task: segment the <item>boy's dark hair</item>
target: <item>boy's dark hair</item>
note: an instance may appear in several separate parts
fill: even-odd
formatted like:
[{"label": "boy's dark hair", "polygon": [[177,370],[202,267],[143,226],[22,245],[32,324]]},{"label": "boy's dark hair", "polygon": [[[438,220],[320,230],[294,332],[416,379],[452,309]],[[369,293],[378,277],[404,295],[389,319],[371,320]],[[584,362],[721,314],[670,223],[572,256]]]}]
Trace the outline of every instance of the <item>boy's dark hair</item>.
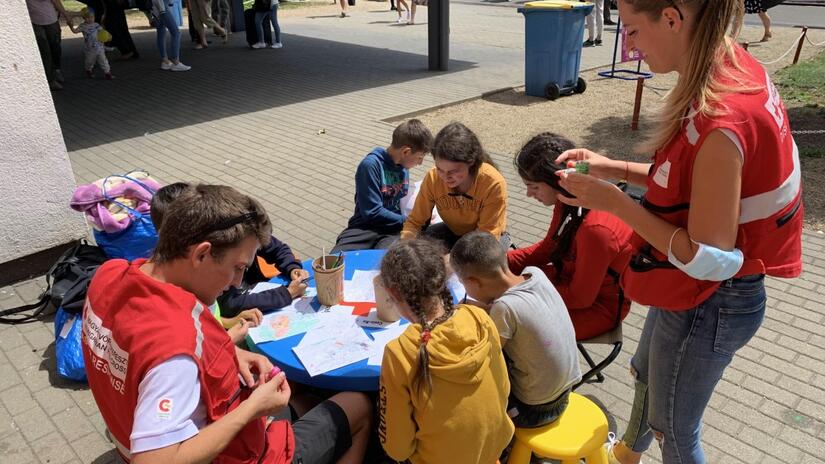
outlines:
[{"label": "boy's dark hair", "polygon": [[[565,137],[549,132],[544,132],[535,136],[524,145],[514,158],[514,164],[517,172],[522,179],[529,182],[542,182],[566,196],[573,196],[559,185],[559,177],[554,173],[567,167],[556,163],[555,159],[564,151],[575,148],[574,143]],[[558,273],[562,273],[564,260],[569,254],[573,239],[589,210],[583,209],[580,216],[577,208],[563,203],[561,210],[553,213],[561,215],[561,219],[558,223],[560,227],[553,233],[556,245],[551,253],[549,261],[553,264]]]},{"label": "boy's dark hair", "polygon": [[439,131],[434,141],[432,151],[434,158],[441,159],[453,162],[460,162],[468,164],[470,168],[470,175],[475,176],[483,163],[487,163],[498,169],[497,165],[493,161],[489,155],[485,152],[477,136],[471,130],[461,123],[457,122],[452,122]]},{"label": "boy's dark hair", "polygon": [[497,239],[487,231],[473,231],[461,237],[455,244],[450,253],[450,263],[460,277],[495,277],[500,271],[508,268],[506,252]]},{"label": "boy's dark hair", "polygon": [[404,146],[409,146],[413,152],[430,152],[433,144],[433,137],[431,131],[424,123],[417,119],[411,119],[398,125],[393,131],[391,144],[393,147],[400,148]]},{"label": "boy's dark hair", "polygon": [[150,216],[155,227],[158,232],[161,228],[165,214],[171,204],[186,190],[190,188],[190,184],[182,182],[176,182],[162,187],[155,193],[151,201]]},{"label": "boy's dark hair", "polygon": [[158,244],[151,259],[157,263],[165,263],[185,256],[190,246],[209,241],[212,246],[211,255],[217,259],[221,259],[224,251],[237,245],[250,235],[254,235],[262,246],[268,244],[271,237],[271,224],[266,212],[259,202],[228,186],[199,184],[184,190],[178,198],[171,203],[160,230]]},{"label": "boy's dark hair", "polygon": [[[443,257],[445,250],[440,243],[430,239],[416,239],[397,242],[386,253],[381,262],[381,278],[385,287],[397,290],[416,316],[417,322],[422,326],[422,339],[419,346],[418,366],[414,374],[412,385],[418,393],[429,392],[432,387],[432,381],[428,366],[429,362],[427,348],[430,332],[439,324],[447,320],[454,313],[453,296],[446,286],[447,272]],[[430,323],[427,322],[428,317],[437,306],[438,299],[443,303],[444,314]]]}]

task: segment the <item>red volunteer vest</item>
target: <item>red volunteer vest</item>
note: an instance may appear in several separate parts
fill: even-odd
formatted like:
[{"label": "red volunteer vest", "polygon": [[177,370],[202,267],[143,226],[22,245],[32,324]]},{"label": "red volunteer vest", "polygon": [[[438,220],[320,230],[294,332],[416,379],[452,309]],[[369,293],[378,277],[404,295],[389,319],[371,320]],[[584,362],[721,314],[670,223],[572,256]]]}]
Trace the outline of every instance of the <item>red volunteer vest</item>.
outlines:
[{"label": "red volunteer vest", "polygon": [[[686,118],[682,131],[663,148],[657,151],[648,178],[648,190],[642,203],[645,208],[674,225],[687,228],[694,160],[706,137],[714,130],[722,129],[736,135],[744,157],[741,193],[741,208],[736,245],[744,254],[745,263],[737,275],[762,274],[787,278],[798,276],[801,272],[801,236],[803,216],[800,163],[797,147],[791,135],[786,112],[782,100],[764,68],[750,55],[737,45],[735,51],[737,59],[747,76],[764,89],[755,93],[737,93],[724,96],[723,103],[729,111],[723,116],[709,118],[695,114]],[[638,303],[675,311],[693,308],[711,296],[722,283],[694,279],[670,264],[666,255],[653,248],[635,233],[632,239],[635,253],[628,268],[622,277],[622,285],[627,296]]]},{"label": "red volunteer vest", "polygon": [[[241,387],[235,348],[225,331],[209,310],[190,293],[176,286],[156,281],[138,269],[146,260],[138,260],[130,264],[123,260],[110,260],[99,268],[90,285],[84,310],[82,346],[89,384],[98,407],[121,455],[128,461],[130,438],[140,382],[151,368],[176,355],[187,355],[197,362],[201,387],[201,401],[205,406],[208,424],[216,421],[234,409],[249,396],[250,390]],[[272,422],[267,430],[265,417],[247,424],[213,462],[222,464],[261,463],[290,463],[294,452],[294,439],[291,426],[287,421]],[[161,399],[156,408],[156,415],[169,414],[175,405],[169,400]]]}]

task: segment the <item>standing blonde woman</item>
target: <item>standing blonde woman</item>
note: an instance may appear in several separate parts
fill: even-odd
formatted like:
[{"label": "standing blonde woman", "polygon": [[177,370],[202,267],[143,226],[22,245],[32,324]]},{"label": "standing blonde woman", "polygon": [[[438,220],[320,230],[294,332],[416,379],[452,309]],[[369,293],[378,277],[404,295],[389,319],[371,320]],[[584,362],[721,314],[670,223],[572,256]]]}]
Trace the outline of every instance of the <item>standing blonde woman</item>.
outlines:
[{"label": "standing blonde woman", "polygon": [[[742,0],[619,0],[620,17],[627,29],[629,45],[643,52],[653,73],[677,72],[680,78],[665,103],[658,126],[645,147],[655,152],[652,164],[614,161],[585,149],[567,150],[556,162],[588,160],[591,175],[561,172],[561,186],[576,198],[558,196],[566,204],[611,212],[633,228],[634,255],[621,281],[626,297],[650,307],[637,351],[630,362],[637,381],[634,406],[623,440],[610,446],[610,463],[636,463],[656,438],[665,463],[705,463],[700,437],[702,416],[712,394],[734,354],[750,340],[760,326],[765,309],[764,275],[788,278],[800,275],[802,211],[799,158],[783,104],[766,71],[743,49],[726,38],[728,26],[743,16]],[[642,205],[636,204],[613,185],[600,179],[623,178],[648,188]]]}]

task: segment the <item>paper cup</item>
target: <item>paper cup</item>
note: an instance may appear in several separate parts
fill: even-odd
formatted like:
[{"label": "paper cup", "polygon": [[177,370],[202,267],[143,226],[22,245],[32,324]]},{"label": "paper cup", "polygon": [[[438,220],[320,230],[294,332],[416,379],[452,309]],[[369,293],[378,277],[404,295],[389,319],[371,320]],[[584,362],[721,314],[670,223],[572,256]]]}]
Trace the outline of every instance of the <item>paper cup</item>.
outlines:
[{"label": "paper cup", "polygon": [[[338,305],[343,298],[344,264],[344,257],[337,267],[333,268],[339,256],[332,255],[328,255],[321,258],[317,258],[313,263],[313,269],[315,276],[315,280],[318,300],[321,305],[329,306]],[[326,269],[321,265],[323,259]]]},{"label": "paper cup", "polygon": [[397,321],[400,317],[399,311],[391,299],[386,289],[383,285],[380,275],[378,275],[373,280],[376,303],[376,316],[382,321],[391,323]]}]

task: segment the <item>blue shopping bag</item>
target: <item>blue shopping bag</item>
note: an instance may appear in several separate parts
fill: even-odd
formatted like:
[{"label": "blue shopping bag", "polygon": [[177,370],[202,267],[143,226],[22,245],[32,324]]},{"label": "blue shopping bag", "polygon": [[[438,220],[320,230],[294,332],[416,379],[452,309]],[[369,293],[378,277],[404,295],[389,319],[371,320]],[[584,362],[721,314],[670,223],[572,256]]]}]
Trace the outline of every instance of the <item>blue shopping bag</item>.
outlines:
[{"label": "blue shopping bag", "polygon": [[82,313],[70,313],[59,307],[54,318],[56,338],[55,347],[57,374],[64,378],[79,382],[87,382],[84,360],[81,345]]},{"label": "blue shopping bag", "polygon": [[97,244],[109,258],[118,258],[130,261],[140,258],[148,258],[152,253],[157,243],[158,237],[157,232],[149,214],[144,214],[110,197],[106,191],[106,186],[109,179],[113,177],[119,177],[132,181],[154,195],[154,190],[138,180],[129,176],[130,172],[125,175],[115,175],[105,178],[103,184],[103,194],[107,201],[115,204],[128,211],[131,218],[131,224],[121,232],[109,233],[104,231],[94,230],[94,237]]}]

